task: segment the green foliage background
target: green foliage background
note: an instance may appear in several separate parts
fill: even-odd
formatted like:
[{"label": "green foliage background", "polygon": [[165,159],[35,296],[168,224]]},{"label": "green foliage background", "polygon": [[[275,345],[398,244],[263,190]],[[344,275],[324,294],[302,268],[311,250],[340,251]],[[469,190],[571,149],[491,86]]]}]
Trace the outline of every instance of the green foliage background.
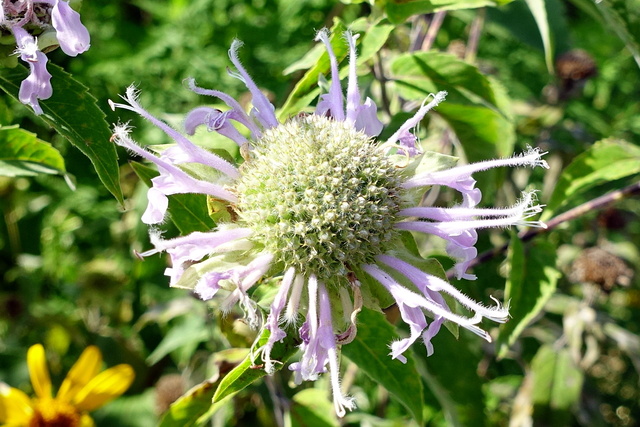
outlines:
[{"label": "green foliage background", "polygon": [[[326,62],[314,48],[313,37],[320,27],[351,28],[362,33],[359,68],[363,84],[380,105],[387,137],[430,92],[447,89],[450,97],[421,125],[422,146],[473,161],[520,152],[530,145],[546,150],[550,171],[504,171],[478,176],[486,205],[501,206],[512,204],[524,188],[536,188],[547,207],[543,219],[551,224],[560,215],[611,192],[637,185],[640,168],[640,62],[637,0],[496,2],[484,0],[416,1],[247,0],[83,1],[81,15],[92,36],[92,49],[75,59],[52,51],[54,98],[41,103],[51,118],[39,119],[10,96],[0,98],[0,203],[3,218],[0,234],[0,381],[31,392],[24,356],[30,344],[44,343],[56,385],[88,344],[102,348],[107,366],[127,362],[136,369],[136,382],[125,396],[93,414],[98,425],[130,426],[243,425],[278,425],[282,413],[296,426],[338,426],[329,399],[327,378],[292,389],[288,369],[262,379],[244,360],[256,336],[235,312],[227,317],[181,290],[168,289],[164,257],[149,257],[143,263],[132,255],[149,247],[146,227],[139,220],[146,203],[144,178],[154,173],[121,150],[117,154],[109,140],[108,123],[132,121],[137,139],[147,144],[166,143],[164,135],[127,111],[112,112],[107,105],[133,83],[141,90],[141,104],[172,124],[193,107],[209,102],[187,90],[182,80],[193,76],[200,86],[220,89],[239,99],[247,96],[241,82],[227,75],[229,45],[235,37],[246,43],[240,54],[244,66],[287,116],[313,104],[318,74],[326,74]],[[362,312],[358,341],[343,349],[344,386],[357,400],[359,408],[340,421],[346,425],[585,425],[636,425],[640,420],[640,289],[636,265],[640,265],[640,205],[637,188],[603,206],[583,209],[547,232],[525,238],[504,230],[480,233],[479,252],[506,249],[474,266],[478,281],[453,283],[478,301],[510,300],[512,320],[491,331],[496,342],[488,344],[462,330],[458,335],[444,329],[434,340],[435,354],[428,358],[422,345],[414,345],[408,366],[389,359],[387,346],[394,336],[406,334],[392,308],[385,314]],[[207,209],[202,200],[191,196],[171,198],[172,222],[165,224],[168,236],[208,226],[210,217],[195,222],[179,212]],[[417,238],[416,254],[438,259],[446,269],[452,265],[439,242]],[[0,70],[0,88],[14,93],[25,72],[21,67]],[[594,61],[571,60],[561,55],[576,48],[585,51]],[[619,264],[607,264],[603,255],[590,256],[594,247],[613,255]],[[454,204],[454,194],[440,192],[435,203]],[[296,356],[290,341],[279,349],[283,358]],[[423,49],[426,29],[437,29],[431,45]],[[184,395],[169,410],[162,402]],[[73,103],[88,107],[79,117]],[[333,43],[345,53],[340,36]],[[561,75],[568,60],[572,73]]]}]

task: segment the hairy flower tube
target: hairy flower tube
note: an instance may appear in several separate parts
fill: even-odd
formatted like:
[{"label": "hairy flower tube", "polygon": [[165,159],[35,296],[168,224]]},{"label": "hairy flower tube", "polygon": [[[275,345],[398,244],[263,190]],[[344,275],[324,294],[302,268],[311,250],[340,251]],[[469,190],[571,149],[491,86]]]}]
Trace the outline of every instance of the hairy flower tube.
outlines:
[{"label": "hairy flower tube", "polygon": [[38,426],[75,427],[88,427],[96,425],[87,413],[100,407],[124,393],[130,386],[134,378],[133,368],[125,363],[100,372],[102,356],[98,348],[94,346],[87,347],[73,366],[62,383],[55,397],[52,396],[52,385],[46,362],[45,350],[42,345],[37,344],[30,347],[27,353],[27,363],[32,384],[36,397],[32,399],[20,390],[0,382],[0,425],[16,427]]},{"label": "hairy flower tube", "polygon": [[17,48],[15,53],[19,55],[20,59],[28,64],[30,68],[30,74],[21,84],[19,92],[19,99],[23,103],[31,106],[36,114],[41,115],[43,111],[39,104],[39,99],[47,99],[52,96],[51,75],[46,68],[47,58],[43,51],[48,51],[58,46],[68,55],[73,57],[86,51],[90,45],[90,35],[80,20],[80,15],[70,7],[68,2],[60,0],[1,0],[0,7],[0,30],[3,34],[7,32],[15,37]]},{"label": "hairy flower tube", "polygon": [[[346,94],[340,84],[338,62],[330,45],[328,30],[320,30],[316,38],[325,45],[330,59],[331,81],[328,93],[321,95],[314,114],[302,114],[279,123],[273,105],[263,95],[237,58],[240,41],[233,41],[228,55],[236,70],[232,75],[243,81],[252,96],[253,107],[248,114],[237,101],[221,91],[199,88],[192,79],[188,84],[194,92],[218,98],[230,108],[226,111],[201,106],[186,114],[184,135],[153,116],[138,103],[136,89],[130,86],[123,98],[127,103],[111,103],[112,107],[134,111],[165,132],[176,144],[153,153],[133,142],[128,125],[115,125],[113,141],[157,165],[159,172],[147,194],[148,205],[141,220],[150,225],[162,223],[167,213],[169,195],[198,192],[228,207],[229,219],[219,222],[215,229],[166,240],[152,227],[151,240],[155,248],[140,254],[141,258],[164,251],[171,256],[172,266],[166,270],[171,286],[191,289],[204,300],[222,296],[223,311],[239,304],[251,326],[266,328],[270,333],[267,343],[253,353],[271,374],[281,362],[270,357],[274,346],[296,328],[300,340],[301,360],[290,365],[296,383],[317,379],[320,374],[329,372],[336,415],[343,416],[355,403],[340,388],[338,346],[352,341],[357,331],[354,319],[364,303],[379,310],[371,286],[391,294],[411,332],[410,336],[390,344],[392,358],[405,362],[404,352],[419,338],[424,342],[428,354],[434,353],[431,342],[445,320],[451,321],[490,341],[490,335],[479,326],[483,318],[503,323],[509,317],[507,308],[498,303],[489,307],[474,301],[449,283],[414,266],[401,237],[410,231],[434,235],[446,241],[448,254],[456,260],[457,278],[474,279],[466,270],[476,253],[477,229],[517,225],[544,226],[528,218],[540,212],[533,193],[526,193],[516,205],[502,209],[477,208],[481,195],[472,174],[495,167],[547,166],[535,148],[519,156],[438,170],[429,161],[436,153],[420,153],[412,130],[428,112],[446,98],[442,91],[425,104],[383,144],[374,140],[383,127],[376,115],[377,105],[369,98],[362,102],[356,74],[356,35],[344,34],[350,51]],[[244,161],[234,165],[188,139],[200,125],[237,143]],[[458,207],[421,207],[413,189],[423,190],[431,186],[446,186],[457,190],[463,198]],[[264,322],[250,292],[267,279],[279,285]],[[456,313],[444,302],[446,294],[468,309],[468,315]]]}]

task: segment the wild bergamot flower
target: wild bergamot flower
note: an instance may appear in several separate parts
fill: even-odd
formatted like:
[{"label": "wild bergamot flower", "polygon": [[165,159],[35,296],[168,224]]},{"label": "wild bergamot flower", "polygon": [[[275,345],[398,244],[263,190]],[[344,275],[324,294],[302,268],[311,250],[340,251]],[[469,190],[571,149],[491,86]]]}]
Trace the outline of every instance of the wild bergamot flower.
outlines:
[{"label": "wild bergamot flower", "polygon": [[94,426],[93,420],[87,413],[100,407],[124,393],[130,386],[134,378],[134,372],[130,365],[122,364],[108,369],[100,373],[102,357],[98,348],[94,346],[87,347],[68,373],[57,393],[56,397],[52,397],[52,385],[46,362],[45,350],[42,345],[36,344],[29,348],[27,355],[27,362],[32,385],[36,395],[33,399],[20,390],[0,383],[0,422],[1,426],[22,427],[51,427],[79,427]]},{"label": "wild bergamot flower", "polygon": [[31,106],[38,115],[44,113],[37,100],[47,99],[52,96],[51,75],[47,70],[46,65],[48,60],[44,52],[54,49],[59,46],[65,54],[74,57],[86,51],[90,45],[90,36],[86,28],[81,22],[79,14],[71,8],[68,2],[60,0],[0,0],[0,33],[3,37],[7,33],[14,35],[17,47],[16,52],[30,67],[30,74],[21,84],[19,92],[19,99],[23,103]]},{"label": "wild bergamot flower", "polygon": [[[340,417],[355,403],[340,390],[337,346],[353,339],[356,330],[353,318],[365,302],[375,306],[368,283],[375,279],[396,301],[403,319],[410,327],[410,336],[390,344],[392,357],[406,362],[403,354],[417,338],[422,338],[430,355],[433,351],[430,341],[447,319],[490,341],[490,335],[478,326],[484,317],[500,323],[507,320],[509,310],[498,303],[490,307],[477,303],[447,282],[415,267],[403,246],[401,234],[409,231],[432,234],[446,240],[448,253],[457,261],[455,268],[458,278],[474,279],[466,270],[476,253],[477,229],[518,225],[544,226],[527,219],[541,211],[532,193],[526,193],[515,206],[504,209],[477,209],[482,195],[471,175],[475,172],[502,166],[547,166],[538,150],[532,149],[520,156],[437,170],[429,167],[433,153],[419,153],[412,131],[428,111],[444,100],[446,93],[440,91],[382,145],[374,140],[382,129],[373,100],[361,101],[356,74],[356,38],[348,32],[345,36],[350,50],[346,101],[341,87],[337,62],[326,29],[319,32],[316,39],[324,43],[330,58],[332,80],[328,92],[321,96],[314,114],[301,114],[280,124],[275,115],[275,108],[260,91],[237,58],[240,42],[234,40],[228,54],[237,71],[233,75],[244,82],[252,96],[253,108],[248,115],[236,100],[221,91],[202,89],[189,80],[189,87],[198,94],[214,96],[228,105],[227,112],[204,106],[189,112],[184,120],[186,134],[192,135],[200,124],[233,140],[239,147],[245,162],[237,166],[191,142],[187,137],[151,115],[138,103],[136,89],[130,86],[124,98],[127,104],[114,103],[110,106],[133,110],[164,131],[177,144],[154,155],[131,140],[127,125],[116,125],[113,141],[157,165],[160,173],[148,191],[148,206],[141,220],[148,224],[162,223],[168,207],[167,196],[182,193],[203,193],[216,203],[226,203],[230,215],[210,232],[199,232],[169,240],[162,239],[157,231],[150,233],[155,249],[139,254],[143,257],[165,251],[171,256],[173,266],[166,271],[172,286],[190,288],[205,301],[222,292],[227,295],[221,306],[227,310],[239,303],[253,327],[260,324],[256,302],[249,297],[249,290],[263,279],[275,278],[280,284],[263,327],[270,331],[268,342],[259,351],[267,373],[276,370],[271,355],[274,344],[287,336],[282,324],[299,325],[301,360],[290,365],[296,382],[314,379],[329,370],[335,408]],[[451,208],[418,206],[413,189],[447,185],[462,194],[461,205]],[[452,312],[442,296],[446,293],[472,312],[469,317]],[[248,136],[238,131],[233,122],[246,127]],[[295,321],[302,312],[304,319],[301,325]],[[202,164],[211,171],[203,175]]]}]

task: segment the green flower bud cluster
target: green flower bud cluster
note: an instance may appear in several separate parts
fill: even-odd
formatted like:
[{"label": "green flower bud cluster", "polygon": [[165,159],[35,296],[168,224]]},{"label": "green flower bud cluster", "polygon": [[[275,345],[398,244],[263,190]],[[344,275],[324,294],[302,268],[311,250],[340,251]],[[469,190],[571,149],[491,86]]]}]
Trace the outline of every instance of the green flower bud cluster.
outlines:
[{"label": "green flower bud cluster", "polygon": [[370,138],[347,123],[316,115],[296,117],[277,127],[267,130],[254,146],[241,170],[242,176],[236,188],[238,198],[237,209],[241,221],[254,231],[253,240],[275,256],[286,268],[293,267],[298,271],[314,274],[328,284],[343,284],[350,267],[373,262],[373,258],[387,250],[396,236],[392,226],[401,207],[402,193],[400,172]]}]

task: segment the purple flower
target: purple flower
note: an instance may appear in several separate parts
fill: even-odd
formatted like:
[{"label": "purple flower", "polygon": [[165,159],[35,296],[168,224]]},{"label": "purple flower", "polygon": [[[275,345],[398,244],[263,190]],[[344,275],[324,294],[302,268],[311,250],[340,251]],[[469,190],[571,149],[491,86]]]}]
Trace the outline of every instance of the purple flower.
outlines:
[{"label": "purple flower", "polygon": [[85,51],[89,48],[89,33],[80,21],[79,14],[72,9],[67,2],[56,0],[23,0],[19,1],[7,0],[1,0],[0,7],[1,16],[0,21],[0,26],[10,30],[15,36],[18,55],[30,66],[30,75],[22,82],[19,93],[19,99],[23,103],[31,106],[38,115],[44,113],[37,100],[46,99],[52,96],[51,75],[46,69],[47,58],[39,48],[37,40],[24,28],[37,28],[35,35],[48,30],[52,27],[56,32],[56,38],[63,51],[70,56],[74,56]]},{"label": "purple flower", "polygon": [[90,46],[90,36],[88,31],[85,26],[81,23],[79,13],[75,11],[70,7],[68,2],[55,0],[51,14],[52,24],[56,31],[56,35],[61,48],[66,55],[74,57],[88,50]]},{"label": "purple flower", "polygon": [[42,114],[43,112],[38,101],[40,99],[48,99],[52,94],[52,87],[50,82],[51,74],[46,70],[47,57],[38,48],[35,39],[21,27],[14,27],[13,29],[21,59],[28,63],[30,68],[30,74],[21,84],[19,92],[19,98],[22,103],[30,105],[36,114]]},{"label": "purple flower", "polygon": [[[271,374],[281,362],[272,359],[271,350],[295,328],[301,341],[301,360],[290,365],[296,383],[313,380],[327,371],[330,376],[336,413],[342,417],[355,403],[340,389],[338,347],[355,338],[357,315],[365,301],[374,301],[368,285],[373,279],[381,284],[397,302],[402,319],[410,327],[410,336],[389,344],[392,358],[406,362],[405,352],[418,338],[424,342],[428,356],[435,352],[431,341],[445,321],[453,322],[491,342],[491,335],[480,326],[483,319],[501,323],[508,319],[508,308],[498,302],[488,307],[469,298],[448,282],[419,269],[419,260],[402,244],[401,234],[408,231],[432,235],[445,241],[448,254],[456,261],[455,268],[458,278],[475,279],[467,270],[476,253],[477,231],[488,227],[545,226],[530,218],[542,211],[531,191],[511,207],[494,209],[479,208],[481,193],[472,174],[495,167],[547,166],[538,150],[532,149],[519,156],[436,170],[428,166],[437,153],[421,153],[412,131],[427,113],[445,99],[446,93],[441,91],[425,104],[382,145],[373,140],[382,130],[374,102],[369,97],[362,102],[356,74],[356,36],[345,34],[349,50],[349,69],[346,97],[340,84],[338,62],[330,45],[328,30],[320,30],[316,39],[325,44],[330,59],[331,81],[328,92],[321,95],[314,114],[297,116],[282,123],[277,120],[275,109],[252,80],[238,59],[239,41],[234,41],[228,54],[237,72],[231,74],[245,83],[254,100],[249,114],[236,101],[224,92],[199,88],[192,79],[188,86],[197,93],[215,97],[228,106],[227,111],[201,106],[188,113],[184,121],[186,135],[193,135],[200,125],[237,143],[244,160],[240,168],[196,145],[187,136],[154,117],[139,105],[135,88],[127,89],[124,104],[111,102],[111,106],[135,111],[165,132],[175,144],[153,154],[131,140],[127,125],[115,126],[114,142],[156,164],[160,173],[148,191],[149,204],[142,220],[150,225],[162,222],[167,211],[167,196],[179,193],[205,193],[235,213],[213,230],[164,241],[153,231],[154,249],[140,255],[144,257],[164,250],[172,257],[173,267],[166,270],[172,286],[193,289],[202,299],[223,298],[224,311],[239,303],[252,325],[259,325],[256,302],[250,299],[248,291],[266,277],[279,285],[263,327],[270,332],[267,343],[252,353],[263,361],[265,370]],[[460,192],[462,203],[453,207],[422,206],[412,198],[412,189],[433,186],[446,186]],[[445,294],[467,310],[462,313],[445,303]]]}]

